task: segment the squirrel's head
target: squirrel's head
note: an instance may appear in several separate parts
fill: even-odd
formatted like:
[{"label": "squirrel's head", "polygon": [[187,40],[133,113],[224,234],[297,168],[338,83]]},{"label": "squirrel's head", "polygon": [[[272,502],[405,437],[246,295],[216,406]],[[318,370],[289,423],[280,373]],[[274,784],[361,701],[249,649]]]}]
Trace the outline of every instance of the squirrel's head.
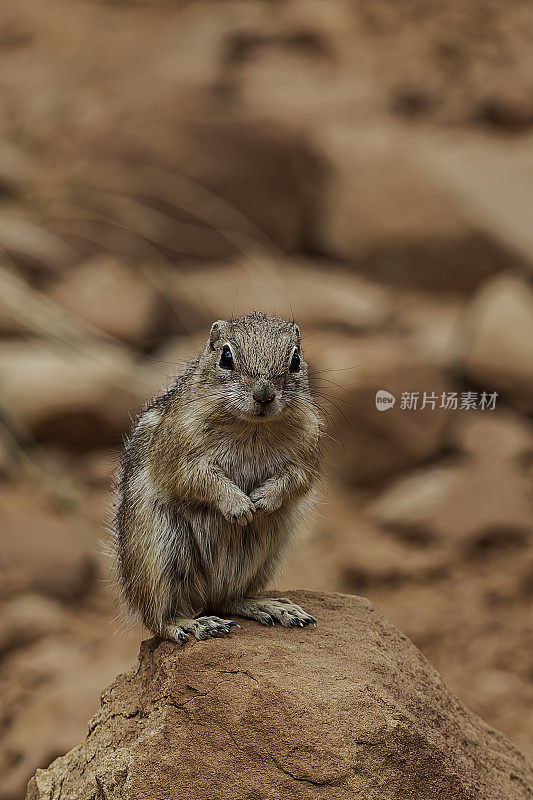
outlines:
[{"label": "squirrel's head", "polygon": [[204,377],[210,376],[208,382],[210,395],[219,409],[243,419],[257,421],[273,419],[299,400],[303,403],[309,396],[308,369],[301,350],[299,328],[295,323],[255,312],[249,315],[227,321],[219,320],[212,325],[209,338],[200,360]]}]

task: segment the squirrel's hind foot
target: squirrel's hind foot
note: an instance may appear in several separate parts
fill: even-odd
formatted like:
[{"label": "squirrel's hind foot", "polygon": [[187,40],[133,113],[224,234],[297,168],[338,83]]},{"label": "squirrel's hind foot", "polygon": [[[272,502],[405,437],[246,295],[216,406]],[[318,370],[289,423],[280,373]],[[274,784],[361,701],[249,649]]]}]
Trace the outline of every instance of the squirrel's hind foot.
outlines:
[{"label": "squirrel's hind foot", "polygon": [[211,637],[215,637],[229,634],[232,627],[239,627],[237,623],[232,620],[228,620],[215,616],[205,616],[196,618],[185,618],[175,619],[169,622],[165,627],[162,634],[163,638],[167,638],[180,643],[186,643],[189,639],[189,634],[194,635],[197,640],[205,640]]},{"label": "squirrel's hind foot", "polygon": [[285,627],[305,627],[309,625],[316,626],[317,622],[315,618],[306,612],[299,606],[287,598],[244,598],[230,607],[229,612],[258,621],[264,625],[273,625],[276,621]]}]

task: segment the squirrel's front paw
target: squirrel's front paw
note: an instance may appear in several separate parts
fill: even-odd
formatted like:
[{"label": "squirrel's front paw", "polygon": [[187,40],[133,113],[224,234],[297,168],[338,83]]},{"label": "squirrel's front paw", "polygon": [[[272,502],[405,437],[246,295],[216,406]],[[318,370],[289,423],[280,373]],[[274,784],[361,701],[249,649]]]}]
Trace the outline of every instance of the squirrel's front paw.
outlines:
[{"label": "squirrel's front paw", "polygon": [[270,513],[278,509],[281,505],[283,501],[283,498],[278,490],[271,484],[265,483],[258,487],[250,493],[250,498],[254,504],[257,513]]},{"label": "squirrel's front paw", "polygon": [[242,495],[230,496],[221,501],[220,506],[220,510],[226,520],[233,523],[243,526],[252,521],[255,510],[255,506],[251,499],[243,493]]}]

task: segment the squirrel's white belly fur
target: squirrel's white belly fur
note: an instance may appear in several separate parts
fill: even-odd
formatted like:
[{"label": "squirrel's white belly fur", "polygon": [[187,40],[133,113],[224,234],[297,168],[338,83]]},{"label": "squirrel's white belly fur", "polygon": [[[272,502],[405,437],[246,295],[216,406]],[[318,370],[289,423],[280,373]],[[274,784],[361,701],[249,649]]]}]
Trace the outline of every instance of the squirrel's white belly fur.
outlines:
[{"label": "squirrel's white belly fur", "polygon": [[[264,575],[270,564],[272,572],[293,540],[302,519],[306,518],[312,501],[311,490],[305,495],[283,503],[275,514],[256,515],[251,523],[244,527],[225,520],[220,512],[207,505],[184,503],[178,498],[164,498],[158,490],[144,466],[130,482],[131,497],[139,517],[145,517],[143,544],[147,560],[152,561],[166,554],[167,562],[159,565],[160,572],[168,574],[171,581],[189,583],[186,594],[190,604],[190,613],[196,613],[203,608],[219,608],[237,596],[254,591],[256,575]],[[271,476],[273,467],[280,469],[287,457],[278,447],[276,454],[268,446],[262,445],[253,452],[243,450],[239,453],[219,451],[213,454],[214,459],[243,491],[248,493]],[[204,569],[197,570],[199,560]],[[174,571],[173,564],[180,566]]]},{"label": "squirrel's white belly fur", "polygon": [[231,600],[255,590],[255,578],[270,565],[275,566],[292,540],[291,530],[295,533],[305,499],[301,499],[289,508],[280,508],[276,514],[255,517],[253,522],[243,527],[226,521],[217,513],[205,508],[188,511],[188,520],[192,536],[197,544],[209,578],[199,582],[197,589],[198,608],[222,608]]},{"label": "squirrel's white belly fur", "polygon": [[[243,527],[225,520],[219,512],[206,505],[187,511],[187,518],[194,538],[205,561],[209,578],[200,589],[199,607],[221,607],[228,600],[237,594],[255,590],[254,579],[259,572],[263,572],[268,564],[277,565],[285,550],[291,543],[310,499],[306,495],[291,502],[285,501],[275,514],[256,515],[251,523]],[[275,448],[264,442],[256,441],[252,448],[248,441],[227,451],[219,448],[211,454],[213,459],[246,495],[282,468],[287,457],[279,447]]]}]

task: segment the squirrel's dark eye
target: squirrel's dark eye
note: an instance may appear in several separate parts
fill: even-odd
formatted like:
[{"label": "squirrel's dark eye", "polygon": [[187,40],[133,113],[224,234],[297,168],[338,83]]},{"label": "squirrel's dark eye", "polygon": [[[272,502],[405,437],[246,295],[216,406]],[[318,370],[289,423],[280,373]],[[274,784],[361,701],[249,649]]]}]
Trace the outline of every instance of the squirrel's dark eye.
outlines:
[{"label": "squirrel's dark eye", "polygon": [[301,364],[301,359],[297,351],[295,350],[292,356],[289,368],[290,372],[299,372]]},{"label": "squirrel's dark eye", "polygon": [[234,365],[233,358],[231,351],[228,345],[225,345],[222,351],[219,363],[222,368],[229,369],[234,369]]}]

